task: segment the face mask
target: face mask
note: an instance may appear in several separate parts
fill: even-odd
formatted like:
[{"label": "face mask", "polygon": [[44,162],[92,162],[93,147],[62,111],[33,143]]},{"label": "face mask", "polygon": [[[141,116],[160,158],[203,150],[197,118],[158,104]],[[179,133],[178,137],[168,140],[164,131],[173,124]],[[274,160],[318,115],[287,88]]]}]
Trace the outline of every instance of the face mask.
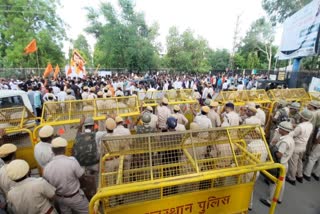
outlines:
[{"label": "face mask", "polygon": [[84,132],[87,133],[91,133],[93,131],[90,129],[85,129]]}]

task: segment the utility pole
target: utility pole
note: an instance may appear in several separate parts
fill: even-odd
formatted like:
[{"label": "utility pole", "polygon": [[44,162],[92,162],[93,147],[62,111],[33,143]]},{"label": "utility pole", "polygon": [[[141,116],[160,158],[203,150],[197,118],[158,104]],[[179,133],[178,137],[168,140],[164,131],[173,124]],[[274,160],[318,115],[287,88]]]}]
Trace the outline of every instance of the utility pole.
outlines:
[{"label": "utility pole", "polygon": [[229,66],[232,71],[234,70],[234,57],[238,47],[239,47],[239,40],[240,28],[240,24],[241,14],[237,15],[235,27],[234,31],[233,40],[232,53],[231,51],[229,62]]}]

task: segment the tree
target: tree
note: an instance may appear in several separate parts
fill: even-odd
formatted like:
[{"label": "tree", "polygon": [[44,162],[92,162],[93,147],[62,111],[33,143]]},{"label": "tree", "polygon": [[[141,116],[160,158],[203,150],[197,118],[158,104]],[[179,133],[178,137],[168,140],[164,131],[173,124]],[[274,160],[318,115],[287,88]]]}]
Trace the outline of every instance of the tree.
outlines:
[{"label": "tree", "polygon": [[87,67],[91,67],[92,65],[92,58],[89,44],[84,35],[80,34],[77,38],[77,39],[73,41],[73,48],[78,50],[81,55],[86,61],[86,65]]},{"label": "tree", "polygon": [[[268,22],[265,18],[261,18],[252,23],[252,24],[245,37],[242,41],[242,45],[240,49],[241,53],[249,54],[245,57],[248,58],[250,52],[251,53],[256,53],[256,57],[257,55],[261,59],[263,54],[266,59],[267,65],[267,70],[271,70],[272,63],[274,56],[275,52],[273,47],[274,35],[275,34],[274,29],[270,22]],[[253,56],[252,54],[251,59]]]},{"label": "tree", "polygon": [[[156,24],[149,27],[146,23],[143,13],[135,12],[133,2],[129,0],[119,0],[120,13],[117,13],[113,6],[109,3],[101,3],[100,7],[97,11],[92,8],[87,8],[88,12],[87,16],[91,25],[86,30],[86,31],[96,37],[97,41],[93,55],[94,56],[93,60],[95,65],[100,64],[105,67],[124,68],[131,70],[143,71],[158,67],[155,55],[158,55],[158,46],[154,41],[158,34],[158,25]],[[104,22],[100,22],[103,18]]]},{"label": "tree", "polygon": [[[62,41],[66,38],[63,21],[56,15],[57,1],[35,0],[8,1],[4,0],[0,0],[0,67],[36,67],[37,63],[37,54],[38,56],[40,67],[45,67],[48,62],[62,64],[64,61],[64,55],[61,49],[62,45]],[[23,54],[25,46],[33,39],[36,39],[38,49],[37,53],[26,55]]]},{"label": "tree", "polygon": [[169,34],[166,39],[167,49],[166,60],[168,64],[168,67],[173,68],[174,70],[190,72],[191,71],[205,72],[209,70],[210,66],[208,62],[207,54],[209,50],[208,43],[204,38],[200,37],[195,37],[193,32],[189,29],[180,34],[176,27],[171,27],[169,30]]},{"label": "tree", "polygon": [[262,2],[262,6],[269,16],[271,21],[274,25],[278,23],[282,23],[286,20],[285,19],[289,17],[299,10],[304,6],[312,1],[313,0],[263,0]]},{"label": "tree", "polygon": [[[227,49],[218,49],[214,50],[210,49],[208,52],[208,61],[212,69],[221,70],[222,70],[226,69],[229,65],[230,54]],[[233,62],[235,65],[235,57],[233,57]]]}]

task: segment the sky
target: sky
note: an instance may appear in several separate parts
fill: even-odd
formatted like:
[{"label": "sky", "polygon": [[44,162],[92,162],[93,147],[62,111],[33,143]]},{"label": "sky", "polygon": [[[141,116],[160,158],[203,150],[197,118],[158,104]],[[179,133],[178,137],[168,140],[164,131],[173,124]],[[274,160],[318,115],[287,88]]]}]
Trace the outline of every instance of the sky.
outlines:
[{"label": "sky", "polygon": [[[134,0],[136,7],[136,11],[143,12],[148,25],[158,21],[160,27],[158,40],[165,46],[165,39],[171,26],[177,26],[180,32],[189,28],[194,31],[195,35],[200,35],[208,40],[210,48],[225,48],[231,51],[232,47],[233,39],[237,16],[240,15],[240,37],[244,37],[252,22],[261,17],[266,15],[261,6],[261,0]],[[101,2],[110,2],[114,5],[117,5],[117,0],[79,0],[75,1],[65,0],[60,0],[62,7],[57,10],[58,15],[70,26],[67,32],[69,38],[76,39],[79,34],[84,34],[89,42],[92,49],[96,40],[91,36],[86,34],[84,30],[88,25],[85,7],[91,7],[98,8]],[[63,49],[66,53],[70,46],[69,42],[65,42]],[[276,44],[280,41],[281,35],[277,29]]]}]

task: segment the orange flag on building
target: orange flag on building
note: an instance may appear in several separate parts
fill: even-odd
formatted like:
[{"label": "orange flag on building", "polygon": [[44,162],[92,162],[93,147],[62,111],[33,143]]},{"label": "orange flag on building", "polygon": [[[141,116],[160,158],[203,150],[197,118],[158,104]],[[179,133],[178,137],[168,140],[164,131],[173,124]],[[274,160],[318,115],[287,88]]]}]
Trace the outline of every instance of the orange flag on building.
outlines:
[{"label": "orange flag on building", "polygon": [[71,75],[72,74],[72,70],[70,65],[67,72],[67,75]]},{"label": "orange flag on building", "polygon": [[54,80],[56,80],[60,71],[60,69],[58,65],[58,63],[55,68],[54,75]]},{"label": "orange flag on building", "polygon": [[48,77],[53,70],[51,63],[48,63],[47,67],[44,72],[43,75],[44,78]]},{"label": "orange flag on building", "polygon": [[34,39],[25,47],[24,52],[25,54],[29,54],[34,52],[37,51],[37,47],[36,40]]}]

